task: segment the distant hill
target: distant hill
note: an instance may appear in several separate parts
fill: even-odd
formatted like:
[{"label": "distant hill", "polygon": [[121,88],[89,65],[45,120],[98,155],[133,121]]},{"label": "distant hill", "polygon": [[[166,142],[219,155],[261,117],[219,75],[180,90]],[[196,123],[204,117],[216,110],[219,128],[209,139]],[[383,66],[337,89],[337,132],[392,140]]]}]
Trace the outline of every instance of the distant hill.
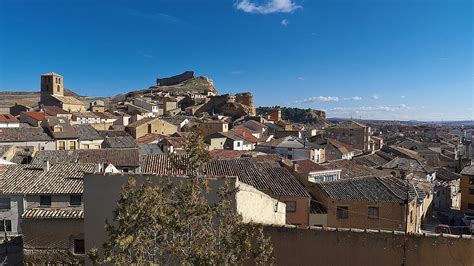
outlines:
[{"label": "distant hill", "polygon": [[[0,91],[0,106],[12,106],[16,104],[24,105],[32,107],[37,106],[40,99],[40,91],[34,92],[28,92],[6,91]],[[93,100],[98,99],[104,100],[106,103],[109,101],[108,97],[92,97],[90,98],[86,96],[82,96],[73,92],[73,91],[64,88],[64,96],[72,96],[86,103]]]},{"label": "distant hill", "polygon": [[276,109],[280,109],[282,113],[282,118],[296,123],[309,124],[317,126],[326,126],[332,124],[325,119],[325,112],[323,111],[308,108],[308,109],[295,108],[287,107],[274,106],[272,107],[260,107],[256,108],[257,115],[264,115]]}]

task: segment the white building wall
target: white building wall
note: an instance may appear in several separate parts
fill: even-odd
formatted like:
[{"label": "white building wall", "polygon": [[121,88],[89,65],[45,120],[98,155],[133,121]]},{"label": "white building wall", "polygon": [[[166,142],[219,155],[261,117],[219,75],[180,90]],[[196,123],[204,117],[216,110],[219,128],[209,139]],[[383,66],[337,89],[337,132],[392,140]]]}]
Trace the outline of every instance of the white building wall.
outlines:
[{"label": "white building wall", "polygon": [[248,223],[252,222],[261,224],[284,225],[286,222],[286,204],[275,199],[249,185],[245,184],[241,182],[237,182],[238,191],[236,195],[236,204],[237,212],[243,216],[243,222]]}]

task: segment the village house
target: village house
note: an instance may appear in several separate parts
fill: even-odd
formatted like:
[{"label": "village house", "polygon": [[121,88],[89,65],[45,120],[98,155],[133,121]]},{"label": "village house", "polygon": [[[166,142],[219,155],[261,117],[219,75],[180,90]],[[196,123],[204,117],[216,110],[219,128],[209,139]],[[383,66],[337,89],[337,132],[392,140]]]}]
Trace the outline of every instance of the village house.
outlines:
[{"label": "village house", "polygon": [[105,112],[105,105],[104,101],[100,100],[94,100],[89,103],[89,111],[94,112]]},{"label": "village house", "polygon": [[218,132],[222,132],[224,133],[228,131],[229,127],[228,122],[221,120],[205,120],[198,126],[201,130],[204,137],[206,137],[210,135]]},{"label": "village house", "polygon": [[23,235],[24,262],[46,263],[50,258],[48,254],[57,254],[62,262],[68,264],[83,263],[85,256],[83,222],[84,215],[82,194],[83,190],[83,183],[82,179],[85,172],[94,172],[97,168],[96,164],[62,163],[51,165],[47,162],[41,165],[14,165],[0,168],[2,179],[2,189],[0,196],[2,210],[0,214],[9,231],[9,235]]},{"label": "village house", "polygon": [[435,169],[419,162],[418,160],[399,157],[397,157],[392,160],[381,167],[387,174],[396,177],[404,179],[407,175],[411,174],[415,178],[426,181],[430,182],[434,181],[436,177],[436,173]]},{"label": "village house", "polygon": [[248,141],[247,139],[237,134],[232,131],[225,132],[217,132],[207,136],[205,139],[205,143],[209,145],[209,150],[221,149],[249,151],[254,149],[255,147],[253,143]]},{"label": "village house", "polygon": [[177,126],[170,123],[164,120],[157,118],[144,118],[130,124],[126,127],[126,131],[135,138],[137,139],[148,134],[156,134],[169,135],[174,133],[178,130]]},{"label": "village house", "polygon": [[339,180],[341,177],[341,171],[343,170],[337,169],[329,169],[322,165],[317,164],[310,160],[294,160],[293,163],[293,170],[299,181],[306,187],[312,186],[317,183],[327,182]]},{"label": "village house", "polygon": [[84,111],[86,112],[72,112],[71,123],[74,124],[94,124],[101,123],[101,118],[92,112]]},{"label": "village house", "polygon": [[255,147],[256,150],[261,152],[268,153],[274,153],[278,154],[283,157],[293,160],[308,159],[312,161],[317,163],[321,163],[325,161],[325,150],[323,146],[312,143],[293,136],[283,137],[285,138],[274,139],[268,142],[262,143],[258,143]]},{"label": "village house", "polygon": [[157,142],[158,147],[160,147],[161,151],[165,154],[184,154],[186,153],[184,149],[184,138],[182,137],[174,137],[170,136],[170,137],[167,136]]},{"label": "village house", "polygon": [[303,187],[293,175],[285,168],[280,166],[278,162],[260,162],[247,158],[231,159],[212,160],[206,167],[206,174],[210,176],[237,176],[240,181],[256,188],[257,189],[286,204],[286,223],[301,226],[307,226],[309,221],[310,195],[305,191]]},{"label": "village house", "polygon": [[329,139],[321,141],[315,143],[325,146],[325,150],[326,160],[329,161],[335,160],[346,159],[350,160],[351,159],[356,155],[361,153],[361,151],[353,148],[353,147],[342,142],[340,142],[334,139]]},{"label": "village house", "polygon": [[371,132],[370,127],[354,121],[345,121],[329,127],[325,129],[326,137],[342,142],[356,149],[366,152],[370,152],[370,140]]},{"label": "village house", "polygon": [[260,138],[267,134],[267,132],[268,126],[264,124],[254,120],[247,120],[235,128],[242,127],[244,127],[249,129],[252,130],[255,137]]},{"label": "village house", "polygon": [[45,113],[43,112],[21,112],[20,115],[20,122],[22,123],[26,123],[34,127],[40,127],[42,122],[45,118]]},{"label": "village house", "polygon": [[474,165],[471,165],[464,168],[461,173],[462,177],[461,180],[460,188],[461,186],[461,211],[465,212],[469,214],[474,215]]},{"label": "village house", "polygon": [[436,178],[433,183],[435,184],[434,191],[433,207],[440,209],[455,209],[459,210],[461,206],[461,189],[460,187],[461,175],[441,167],[437,167],[436,170]]},{"label": "village house", "polygon": [[56,149],[56,144],[54,140],[51,136],[47,134],[43,128],[37,128],[31,127],[26,130],[23,128],[0,128],[0,146],[4,145],[8,145],[26,147],[33,147],[37,150],[52,150]]},{"label": "village house", "polygon": [[90,125],[84,124],[80,125],[74,125],[73,127],[75,130],[77,134],[78,138],[78,143],[79,149],[100,149],[103,141],[104,141],[100,134]]},{"label": "village house", "polygon": [[20,126],[20,121],[10,114],[1,114],[0,112],[0,128],[19,128]]},{"label": "village house", "polygon": [[310,192],[313,197],[324,206],[327,211],[327,226],[341,228],[379,229],[388,230],[404,230],[406,224],[408,232],[420,232],[421,225],[428,214],[433,196],[411,183],[409,184],[393,177],[361,177],[359,178],[352,178],[329,182],[319,183],[315,186],[311,187]]},{"label": "village house", "polygon": [[73,150],[78,149],[78,136],[76,132],[69,122],[63,118],[53,117],[48,117],[43,121],[42,125],[48,132],[51,135],[55,142],[57,150]]},{"label": "village house", "polygon": [[138,148],[116,148],[114,149],[83,150],[78,151],[77,161],[81,163],[93,163],[97,165],[100,164],[103,169],[107,168],[109,165],[113,165],[115,169],[120,172],[125,173],[140,173],[140,157]]},{"label": "village house", "polygon": [[45,116],[49,116],[56,117],[64,118],[68,120],[71,120],[72,116],[73,115],[69,112],[59,107],[55,106],[42,106],[40,109],[41,112],[42,110],[45,114]]}]

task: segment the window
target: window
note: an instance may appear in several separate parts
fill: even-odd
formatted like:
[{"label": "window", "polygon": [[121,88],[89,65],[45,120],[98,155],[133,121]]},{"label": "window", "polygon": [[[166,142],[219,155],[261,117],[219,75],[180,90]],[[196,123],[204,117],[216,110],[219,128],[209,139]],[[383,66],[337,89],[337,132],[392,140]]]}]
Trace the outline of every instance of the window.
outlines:
[{"label": "window", "polygon": [[336,206],[337,211],[336,214],[336,218],[339,219],[347,219],[348,217],[348,206]]},{"label": "window", "polygon": [[474,195],[474,189],[469,189],[469,194]]},{"label": "window", "polygon": [[85,249],[84,240],[82,239],[75,239],[74,242],[74,248],[73,253],[76,254],[85,254]]},{"label": "window", "polygon": [[82,196],[80,195],[70,195],[70,206],[81,206],[82,204]]},{"label": "window", "polygon": [[60,92],[60,85],[57,85],[57,92]]},{"label": "window", "polygon": [[12,231],[11,224],[11,220],[0,220],[0,231],[3,232],[10,232]]},{"label": "window", "polygon": [[413,213],[414,212],[410,211],[410,223],[413,223]]},{"label": "window", "polygon": [[89,149],[89,144],[84,144],[83,147],[83,149]]},{"label": "window", "polygon": [[74,141],[69,141],[69,150],[75,150],[76,148],[76,142]]},{"label": "window", "polygon": [[470,177],[469,178],[469,184],[472,185],[474,184],[474,177],[472,176]]},{"label": "window", "polygon": [[368,207],[368,218],[371,219],[379,219],[379,207]]},{"label": "window", "polygon": [[296,212],[296,202],[294,201],[287,201],[285,202],[286,206],[286,212]]},{"label": "window", "polygon": [[241,144],[238,140],[237,142],[237,147],[240,147],[241,145]]},{"label": "window", "polygon": [[65,141],[58,141],[58,150],[65,150]]},{"label": "window", "polygon": [[45,196],[40,196],[40,206],[43,207],[51,207],[51,196],[49,195],[43,195]]},{"label": "window", "polygon": [[472,203],[468,203],[468,209],[470,210],[474,210],[474,204]]},{"label": "window", "polygon": [[11,207],[10,202],[10,198],[8,197],[4,197],[6,198],[0,198],[0,209],[3,210],[9,210]]}]

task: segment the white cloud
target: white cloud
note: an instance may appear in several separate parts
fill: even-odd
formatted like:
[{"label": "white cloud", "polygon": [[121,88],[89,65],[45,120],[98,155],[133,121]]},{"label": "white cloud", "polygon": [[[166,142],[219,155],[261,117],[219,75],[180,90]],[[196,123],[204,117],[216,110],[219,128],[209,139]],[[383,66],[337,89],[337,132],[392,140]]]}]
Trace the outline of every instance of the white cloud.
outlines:
[{"label": "white cloud", "polygon": [[375,100],[378,100],[379,98],[380,97],[376,94],[373,94],[371,98]]},{"label": "white cloud", "polygon": [[370,106],[348,107],[335,107],[329,110],[337,114],[362,114],[381,113],[394,112],[398,112],[406,110],[411,110],[416,108],[408,106],[405,104],[401,104],[397,106]]},{"label": "white cloud", "polygon": [[230,74],[237,75],[239,75],[243,73],[243,71],[239,70],[233,70],[235,71],[231,71]]},{"label": "white cloud", "polygon": [[405,99],[406,97],[407,96],[404,95],[400,96],[400,98]]},{"label": "white cloud", "polygon": [[354,100],[355,101],[362,100],[362,97],[358,96],[354,96],[352,97],[347,97],[343,99],[346,100]]},{"label": "white cloud", "polygon": [[300,76],[301,77],[297,77],[298,80],[305,80],[305,78]]},{"label": "white cloud", "polygon": [[300,100],[295,101],[294,103],[308,103],[325,102],[335,102],[339,101],[339,97],[329,96],[314,96],[316,97],[312,97]]},{"label": "white cloud", "polygon": [[244,12],[251,13],[263,14],[278,13],[290,13],[302,7],[294,3],[293,0],[266,0],[264,4],[255,3],[250,0],[240,0],[235,4],[235,8]]},{"label": "white cloud", "polygon": [[289,20],[287,19],[283,19],[281,22],[282,25],[286,27],[287,26],[289,25]]}]

